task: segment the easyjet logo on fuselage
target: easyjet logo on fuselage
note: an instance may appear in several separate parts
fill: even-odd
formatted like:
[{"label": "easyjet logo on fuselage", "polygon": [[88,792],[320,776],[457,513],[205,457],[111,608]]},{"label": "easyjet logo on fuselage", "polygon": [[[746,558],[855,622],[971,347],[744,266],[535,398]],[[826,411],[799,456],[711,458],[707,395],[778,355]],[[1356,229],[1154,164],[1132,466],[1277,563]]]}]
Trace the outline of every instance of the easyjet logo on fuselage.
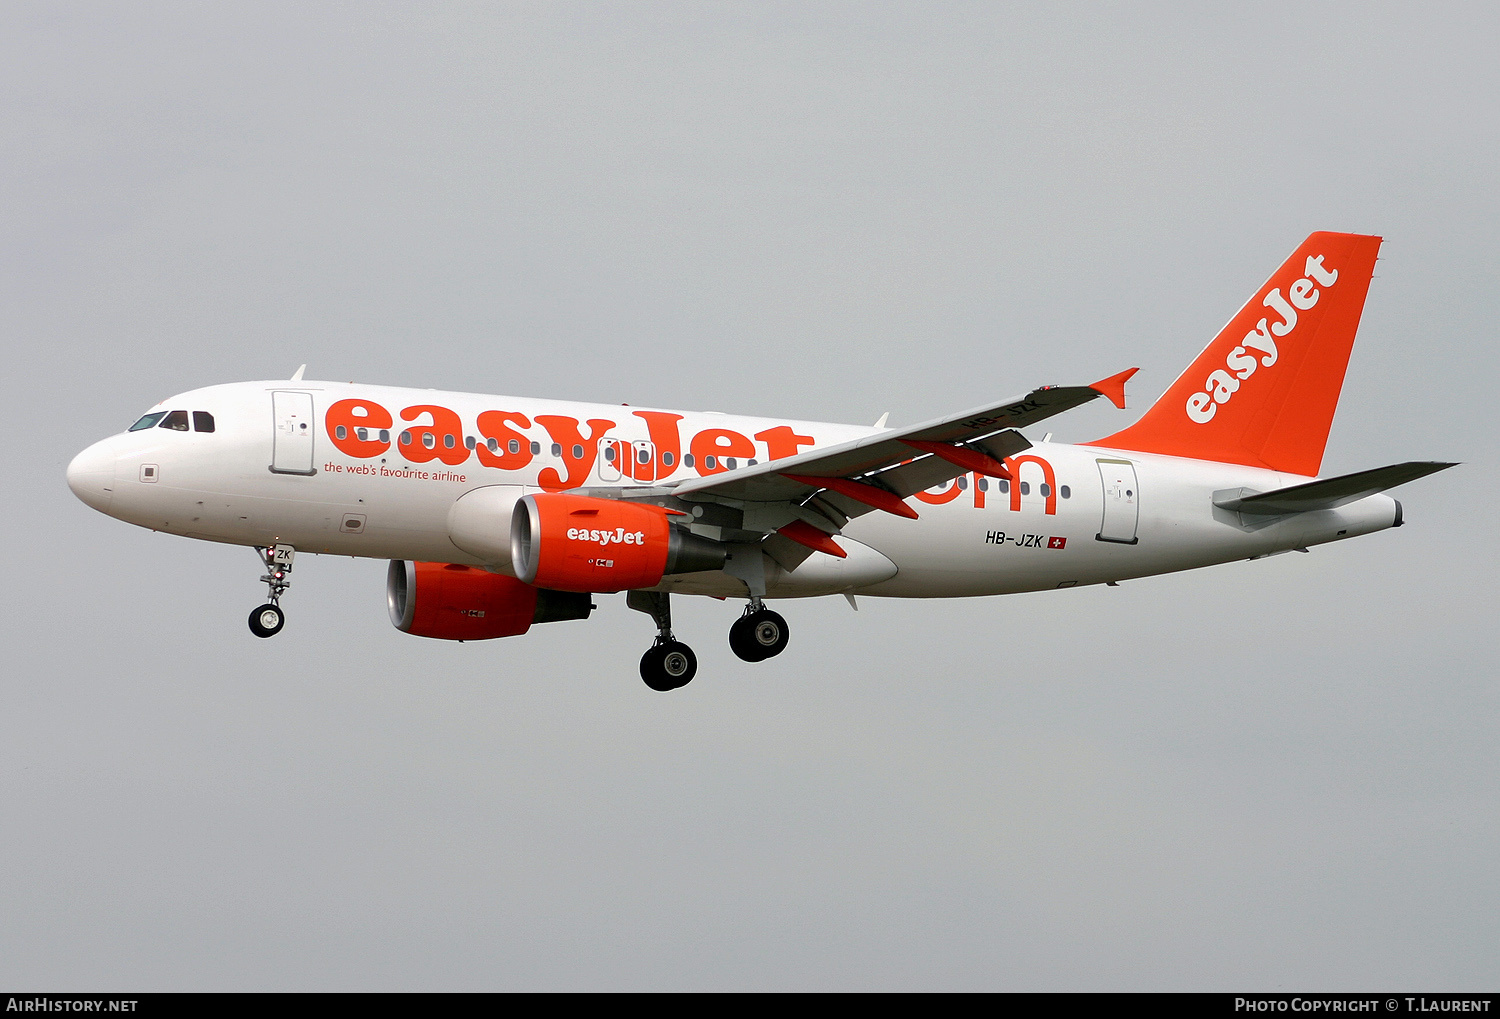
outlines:
[{"label": "easyjet logo on fuselage", "polygon": [[533,418],[517,411],[487,410],[476,415],[475,435],[467,434],[460,415],[449,407],[421,403],[400,410],[401,426],[391,411],[373,400],[354,398],[335,401],[325,415],[325,431],[334,446],[349,457],[365,459],[381,456],[392,450],[411,463],[438,461],[452,468],[475,456],[482,466],[511,471],[525,470],[542,453],[543,445],[532,433],[538,425],[548,437],[554,465],[541,468],[536,481],[546,491],[562,491],[582,486],[595,467],[603,443],[622,477],[640,481],[660,481],[685,468],[703,477],[731,470],[763,454],[768,461],[792,456],[817,443],[813,436],[799,434],[789,425],[779,425],[748,435],[729,428],[711,427],[695,432],[685,446],[679,425],[684,415],[659,411],[632,411],[646,425],[651,453],[635,452],[630,441],[609,437],[618,422],[598,417],[581,422],[572,416],[540,414]]},{"label": "easyjet logo on fuselage", "polygon": [[[558,492],[583,486],[597,463],[601,442],[617,422],[601,418],[585,421],[563,415],[538,415],[533,419],[517,411],[485,410],[476,417],[478,438],[467,438],[459,413],[433,403],[414,405],[400,410],[400,420],[410,423],[399,430],[389,409],[372,400],[352,398],[334,402],[325,414],[325,432],[335,447],[352,458],[367,459],[382,456],[395,447],[399,455],[413,463],[438,461],[453,468],[475,456],[484,467],[518,472],[542,455],[542,446],[525,431],[539,424],[551,440],[554,461],[561,460],[562,470],[549,466],[538,471],[537,482],[545,491]],[[646,423],[652,452],[646,463],[632,454],[632,443],[623,439],[612,440],[617,446],[615,463],[625,479],[661,482],[683,467],[704,476],[725,472],[758,455],[761,442],[768,462],[789,457],[816,443],[812,436],[799,434],[789,425],[776,425],[749,436],[723,427],[706,428],[692,435],[684,454],[679,414],[645,410],[632,412]],[[1059,488],[1052,463],[1040,456],[1028,453],[1004,459],[1015,481],[1002,483],[1003,504],[1018,513],[1031,485],[1022,479],[1023,466],[1040,471],[1039,488],[1046,515],[1056,515]],[[945,505],[969,491],[975,509],[985,509],[989,480],[975,474],[954,479],[940,492],[917,492],[914,498],[929,505]],[[643,539],[634,532],[571,528],[568,539],[633,545]]]},{"label": "easyjet logo on fuselage", "polygon": [[1277,339],[1284,339],[1297,327],[1299,311],[1308,311],[1316,305],[1321,295],[1316,286],[1332,287],[1340,274],[1323,266],[1324,255],[1306,258],[1305,275],[1289,285],[1287,295],[1283,296],[1279,287],[1272,289],[1263,299],[1262,304],[1276,313],[1281,320],[1268,325],[1269,317],[1261,319],[1228,354],[1224,368],[1212,371],[1203,384],[1202,391],[1192,393],[1185,402],[1188,419],[1197,424],[1205,424],[1214,418],[1219,406],[1228,403],[1259,367],[1272,368],[1278,361]]}]

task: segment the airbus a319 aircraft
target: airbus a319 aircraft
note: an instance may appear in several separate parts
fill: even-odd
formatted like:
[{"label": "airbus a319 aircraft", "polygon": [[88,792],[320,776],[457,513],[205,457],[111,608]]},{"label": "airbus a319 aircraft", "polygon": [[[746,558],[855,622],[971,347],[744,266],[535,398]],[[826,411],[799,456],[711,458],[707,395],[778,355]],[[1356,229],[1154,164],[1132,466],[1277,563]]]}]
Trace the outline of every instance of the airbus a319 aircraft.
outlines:
[{"label": "airbus a319 aircraft", "polygon": [[407,634],[459,641],[520,636],[534,624],[588,618],[594,593],[628,592],[626,604],[652,616],[659,635],[640,661],[640,675],[654,691],[681,688],[696,675],[696,656],[671,630],[672,594],[747,600],[728,637],[737,657],[762,662],[787,648],[788,625],[767,600],[832,595],[918,598],[993,595],[1101,584],[1281,553],[1402,525],[1402,506],[1383,491],[1453,465],[1416,461],[1323,480],[1316,479],[1380,244],[1379,237],[1315,232],[1280,267],[1158,401],[1135,424],[1097,441],[1076,445],[1029,441],[1020,431],[1102,395],[1123,408],[1129,370],[1086,386],[1055,386],[908,427],[859,426],[303,380],[233,383],[194,390],[163,401],[123,432],[88,447],[68,466],[67,481],[80,500],[104,513],[153,530],[256,548],[269,600],[249,615],[255,636],[276,635],[296,551],[388,559],[387,592],[391,622]]}]

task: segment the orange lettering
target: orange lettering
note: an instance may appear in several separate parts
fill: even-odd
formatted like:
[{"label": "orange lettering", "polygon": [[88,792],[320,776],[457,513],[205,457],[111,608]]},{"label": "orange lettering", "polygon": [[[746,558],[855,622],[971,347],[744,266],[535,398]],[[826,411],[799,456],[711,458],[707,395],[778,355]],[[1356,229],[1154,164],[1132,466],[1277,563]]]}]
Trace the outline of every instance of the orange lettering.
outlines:
[{"label": "orange lettering", "polygon": [[[756,448],[753,442],[741,433],[726,429],[707,429],[694,436],[691,442],[691,451],[695,459],[695,468],[701,477],[729,470],[722,459],[727,456],[750,458],[755,456]],[[706,457],[716,457],[716,462],[712,468],[706,464]]]},{"label": "orange lettering", "polygon": [[[591,433],[587,439],[582,436],[576,419],[564,416],[540,415],[534,420],[545,428],[555,443],[561,447],[563,460],[568,472],[565,481],[553,467],[544,468],[538,473],[538,484],[546,491],[557,491],[579,487],[591,472],[598,455],[598,441],[616,422],[603,419],[590,419],[587,423]],[[574,447],[580,447],[581,456],[574,457]]]},{"label": "orange lettering", "polygon": [[1021,510],[1021,465],[1025,463],[1033,463],[1039,466],[1043,473],[1043,480],[1046,487],[1044,515],[1056,515],[1057,489],[1054,471],[1052,465],[1041,457],[1029,454],[1023,454],[1013,457],[1006,458],[1005,463],[1012,476],[1010,496],[1010,510],[1015,511]]},{"label": "orange lettering", "polygon": [[[530,427],[531,422],[523,413],[491,410],[483,412],[477,417],[477,429],[483,438],[496,440],[498,451],[492,452],[484,441],[478,444],[475,451],[478,459],[484,466],[510,470],[520,470],[532,462],[531,443],[527,436],[509,427],[508,423],[513,423],[523,428]],[[515,443],[515,453],[511,448],[511,443]]]},{"label": "orange lettering", "polygon": [[[656,461],[649,467],[651,474],[647,474],[646,466],[633,463],[635,457],[630,457],[632,476],[642,480],[662,480],[671,475],[679,467],[681,455],[679,430],[676,423],[682,419],[682,415],[655,411],[635,411],[634,415],[646,421],[650,440],[654,447]],[[670,465],[665,463],[670,458]]]},{"label": "orange lettering", "polygon": [[914,497],[927,504],[938,505],[949,503],[958,497],[961,493],[958,483],[958,478],[954,478],[950,484],[949,488],[939,493],[931,493],[925,490],[915,493]]},{"label": "orange lettering", "polygon": [[[391,442],[378,440],[379,430],[391,428],[393,420],[388,410],[376,403],[357,399],[344,399],[330,406],[325,416],[325,425],[329,438],[339,450],[349,456],[359,458],[372,458],[388,450]],[[366,429],[366,438],[360,439],[358,429]]]},{"label": "orange lettering", "polygon": [[402,432],[400,454],[413,463],[428,462],[435,459],[449,465],[459,465],[468,458],[469,452],[463,442],[462,425],[458,415],[450,409],[434,405],[417,405],[401,410],[402,420],[411,422],[424,414],[431,415],[431,425],[417,425]]},{"label": "orange lettering", "polygon": [[802,445],[814,445],[814,437],[797,434],[790,426],[782,425],[756,433],[755,438],[766,443],[768,454],[768,459],[773,460],[794,456],[799,452]]}]

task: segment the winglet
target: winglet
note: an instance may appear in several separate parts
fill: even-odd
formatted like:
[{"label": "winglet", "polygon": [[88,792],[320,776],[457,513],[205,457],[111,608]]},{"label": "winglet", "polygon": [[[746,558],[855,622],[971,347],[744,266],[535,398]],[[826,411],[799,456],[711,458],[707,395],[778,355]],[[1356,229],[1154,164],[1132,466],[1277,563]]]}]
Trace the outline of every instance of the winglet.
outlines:
[{"label": "winglet", "polygon": [[1092,383],[1089,387],[1107,398],[1119,409],[1125,409],[1125,384],[1132,376],[1138,372],[1139,368],[1134,367],[1102,380]]}]

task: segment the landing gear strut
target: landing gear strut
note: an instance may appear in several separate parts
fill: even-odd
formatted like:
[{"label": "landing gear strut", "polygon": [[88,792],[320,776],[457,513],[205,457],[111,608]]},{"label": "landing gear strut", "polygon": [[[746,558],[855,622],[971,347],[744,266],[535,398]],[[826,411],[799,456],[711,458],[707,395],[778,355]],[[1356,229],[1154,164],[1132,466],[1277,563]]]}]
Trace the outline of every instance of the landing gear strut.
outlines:
[{"label": "landing gear strut", "polygon": [[687,645],[676,640],[672,635],[669,594],[657,592],[632,591],[627,594],[627,607],[650,614],[658,629],[658,635],[652,647],[645,652],[640,661],[640,672],[643,680],[650,689],[660,692],[670,691],[686,685],[693,679],[697,668],[696,656]]},{"label": "landing gear strut", "polygon": [[765,608],[758,598],[753,598],[747,607],[745,613],[730,628],[729,641],[732,651],[741,659],[748,662],[760,662],[779,654],[786,648],[789,638],[789,631],[786,621],[780,614]]},{"label": "landing gear strut", "polygon": [[294,547],[287,545],[277,545],[273,547],[256,546],[256,551],[267,571],[260,580],[268,585],[268,602],[254,609],[249,616],[248,624],[251,631],[256,637],[265,638],[273,636],[284,627],[285,617],[279,606],[279,598],[290,585],[287,575],[291,572],[294,555]]}]

